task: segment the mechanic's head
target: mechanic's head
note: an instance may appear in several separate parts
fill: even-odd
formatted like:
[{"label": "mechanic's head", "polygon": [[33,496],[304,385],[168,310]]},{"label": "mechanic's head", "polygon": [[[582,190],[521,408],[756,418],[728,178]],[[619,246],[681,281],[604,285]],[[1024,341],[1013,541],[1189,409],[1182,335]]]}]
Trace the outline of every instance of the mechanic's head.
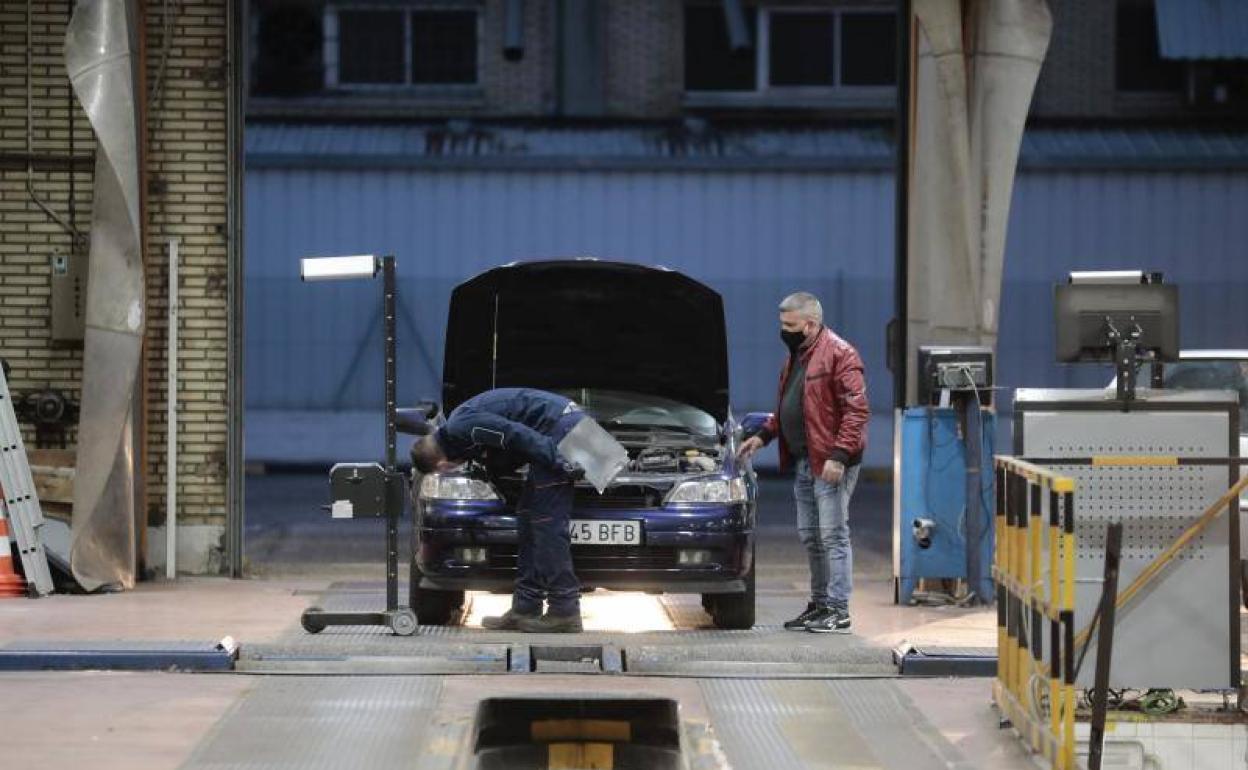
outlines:
[{"label": "mechanic's head", "polygon": [[414,466],[419,473],[444,472],[454,468],[462,463],[450,459],[436,437],[436,433],[429,433],[413,443],[410,454]]},{"label": "mechanic's head", "polygon": [[815,336],[822,327],[823,313],[820,301],[812,294],[805,292],[796,292],[786,297],[779,305],[781,332],[781,338],[789,348],[794,350]]}]

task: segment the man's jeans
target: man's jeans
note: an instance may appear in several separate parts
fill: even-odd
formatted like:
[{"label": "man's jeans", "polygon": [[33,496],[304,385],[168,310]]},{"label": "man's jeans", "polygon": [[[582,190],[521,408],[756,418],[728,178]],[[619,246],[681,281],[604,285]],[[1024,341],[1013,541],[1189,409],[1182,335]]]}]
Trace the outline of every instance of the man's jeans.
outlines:
[{"label": "man's jeans", "polygon": [[[529,475],[516,508],[519,541],[518,554],[518,573],[513,593],[512,608],[516,613],[539,614],[545,599],[549,614],[559,616],[579,615],[580,584],[573,570],[569,524],[574,497],[574,483],[562,469],[548,468],[535,463],[530,465]],[[580,411],[563,415],[550,436],[557,444],[584,415]]]},{"label": "man's jeans", "polygon": [[794,488],[799,539],[807,550],[811,575],[811,601],[818,607],[847,611],[852,587],[852,553],[848,515],[849,503],[860,471],[857,465],[847,468],[839,483],[831,484],[812,474],[809,459],[804,457],[797,461]]}]

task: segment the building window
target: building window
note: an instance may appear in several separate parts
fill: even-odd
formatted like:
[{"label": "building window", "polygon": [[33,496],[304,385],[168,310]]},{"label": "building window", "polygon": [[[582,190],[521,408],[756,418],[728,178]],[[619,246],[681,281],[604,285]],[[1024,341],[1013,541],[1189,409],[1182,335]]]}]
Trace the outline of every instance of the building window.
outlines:
[{"label": "building window", "polygon": [[896,47],[897,31],[895,13],[843,13],[840,17],[841,27],[839,39],[842,43],[841,72],[840,83],[845,86],[894,86],[896,82]]},{"label": "building window", "polygon": [[336,14],[337,84],[342,85],[393,85],[406,83],[404,11],[354,10],[339,9]]},{"label": "building window", "polygon": [[454,83],[463,84],[475,83],[477,79],[477,14],[473,11],[414,11],[410,14],[411,36],[412,82],[420,84]]},{"label": "building window", "polygon": [[1119,2],[1115,19],[1117,26],[1115,59],[1116,69],[1116,83],[1118,90],[1133,92],[1174,92],[1183,89],[1184,69],[1182,63],[1163,59],[1160,54],[1156,12],[1152,2]]},{"label": "building window", "polygon": [[325,87],[331,89],[393,89],[413,86],[470,85],[478,82],[480,19],[476,9],[423,7],[398,8],[392,7],[329,6],[325,12]]},{"label": "building window", "polygon": [[769,12],[768,17],[768,86],[835,86],[835,16],[827,13],[787,12]]},{"label": "building window", "polygon": [[278,3],[258,7],[253,15],[253,46],[251,92],[260,96],[297,96],[317,92],[323,88],[324,76],[322,21],[319,10],[305,5]]},{"label": "building window", "polygon": [[722,5],[696,5],[685,7],[685,85],[688,92],[708,92],[801,93],[817,97],[869,92],[873,89],[890,88],[896,84],[896,15],[891,12],[844,9],[823,10],[770,8],[747,9],[747,20],[754,47],[744,53],[733,53],[729,48],[727,25]]},{"label": "building window", "polygon": [[[731,51],[726,18],[722,6],[686,6],[684,32],[685,80],[686,91],[753,91],[756,87],[756,68],[754,51],[737,52]],[[746,10],[746,19],[751,37],[755,36],[755,14],[752,8]]]}]

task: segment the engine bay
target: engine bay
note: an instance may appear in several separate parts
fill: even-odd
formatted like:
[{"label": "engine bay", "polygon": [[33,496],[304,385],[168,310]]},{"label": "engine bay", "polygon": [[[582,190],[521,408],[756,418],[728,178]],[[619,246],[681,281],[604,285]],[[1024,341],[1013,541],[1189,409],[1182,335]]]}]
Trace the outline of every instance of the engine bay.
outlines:
[{"label": "engine bay", "polygon": [[649,445],[634,447],[624,444],[629,453],[629,472],[635,474],[657,473],[662,474],[678,474],[712,472],[719,469],[720,464],[718,452],[709,452],[703,448],[677,445]]}]

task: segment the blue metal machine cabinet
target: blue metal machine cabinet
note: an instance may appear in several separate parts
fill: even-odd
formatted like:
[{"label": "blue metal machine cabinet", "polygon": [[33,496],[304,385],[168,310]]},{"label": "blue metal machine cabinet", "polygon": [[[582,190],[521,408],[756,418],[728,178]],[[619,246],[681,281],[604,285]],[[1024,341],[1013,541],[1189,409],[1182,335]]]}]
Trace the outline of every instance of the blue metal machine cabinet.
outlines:
[{"label": "blue metal machine cabinet", "polygon": [[[895,466],[894,555],[895,600],[901,604],[909,604],[920,578],[960,578],[966,580],[975,600],[986,604],[995,595],[991,573],[994,543],[993,522],[993,467],[995,414],[990,410],[973,407],[965,411],[947,407],[911,407],[904,410],[900,423]],[[979,456],[979,505],[968,505],[969,472],[967,460],[968,451]],[[966,422],[979,432],[979,441],[967,440]],[[968,577],[973,570],[979,574],[977,580]]]}]

